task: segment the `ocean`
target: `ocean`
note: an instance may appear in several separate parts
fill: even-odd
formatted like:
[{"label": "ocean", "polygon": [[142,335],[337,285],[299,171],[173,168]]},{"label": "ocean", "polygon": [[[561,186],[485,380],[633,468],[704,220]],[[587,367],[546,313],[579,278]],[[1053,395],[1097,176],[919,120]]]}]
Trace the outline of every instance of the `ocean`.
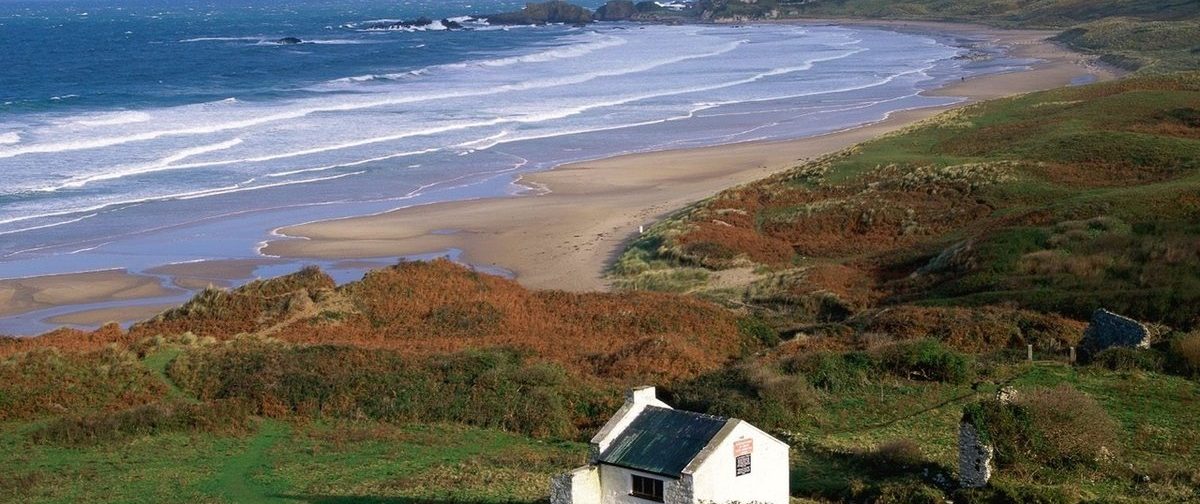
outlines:
[{"label": "ocean", "polygon": [[[467,30],[371,29],[378,20],[426,17],[437,19],[519,9],[523,2],[470,0],[308,0],[281,2],[201,1],[0,0],[0,279],[121,267],[137,272],[162,264],[211,259],[258,257],[258,248],[280,226],[449,200],[497,196],[520,192],[515,176],[569,162],[640,151],[814,135],[876,121],[893,111],[951,103],[955,98],[920,96],[921,91],[967,76],[1013,69],[1030,63],[1009,59],[985,41],[830,25],[644,25],[625,23],[503,27],[467,22]],[[281,43],[286,36],[301,39],[299,44]]]}]

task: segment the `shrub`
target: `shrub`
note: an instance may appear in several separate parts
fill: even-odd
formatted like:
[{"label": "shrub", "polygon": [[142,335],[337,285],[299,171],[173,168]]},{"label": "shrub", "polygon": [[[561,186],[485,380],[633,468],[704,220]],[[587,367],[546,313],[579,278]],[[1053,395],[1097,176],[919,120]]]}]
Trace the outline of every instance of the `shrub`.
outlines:
[{"label": "shrub", "polygon": [[244,400],[257,415],[280,416],[294,414],[321,417],[362,417],[391,421],[447,421],[508,430],[535,436],[571,437],[582,427],[591,427],[592,417],[581,413],[607,408],[604,398],[572,380],[559,365],[541,362],[528,362],[521,352],[499,349],[480,350],[425,357],[406,357],[394,351],[334,346],[296,346],[258,338],[244,338],[221,345],[191,349],[177,357],[168,368],[168,374],[181,388],[204,400]]},{"label": "shrub", "polygon": [[889,372],[912,379],[953,383],[962,383],[967,381],[973,376],[972,361],[969,356],[951,350],[939,342],[931,339],[914,342],[902,342],[885,347],[879,352],[879,366]]},{"label": "shrub", "polygon": [[751,316],[738,319],[737,323],[739,331],[750,340],[759,342],[765,346],[769,347],[773,347],[780,342],[779,334],[769,325],[760,318]]},{"label": "shrub", "polygon": [[1153,372],[1163,372],[1166,357],[1161,352],[1151,349],[1117,348],[1109,348],[1097,354],[1091,358],[1091,365],[1102,367],[1114,371],[1132,371],[1137,370]]},{"label": "shrub", "polygon": [[954,502],[960,502],[964,504],[1070,504],[1080,501],[1075,490],[1060,487],[1025,484],[1016,484],[1009,482],[996,482],[987,488],[958,490],[954,496]]},{"label": "shrub", "polygon": [[873,469],[878,472],[888,474],[908,471],[925,463],[926,459],[917,443],[909,439],[895,439],[876,446],[866,457]]},{"label": "shrub", "polygon": [[738,417],[766,428],[781,428],[793,426],[820,404],[821,398],[819,392],[802,376],[783,374],[773,367],[746,363],[702,376],[687,383],[675,390],[674,399],[679,407],[725,416]]},{"label": "shrub", "polygon": [[138,362],[135,355],[111,346],[98,351],[86,353],[60,352],[56,348],[38,349],[0,360],[0,421],[23,419],[52,414],[81,414],[99,411],[111,411],[152,402],[166,396],[166,385]]},{"label": "shrub", "polygon": [[984,442],[990,442],[995,447],[997,464],[1003,467],[1024,466],[1068,467],[1094,464],[1105,450],[1114,452],[1117,447],[1117,425],[1096,401],[1066,383],[1054,388],[1034,389],[1022,392],[1013,404],[1004,404],[997,401],[985,401],[964,408],[964,421],[976,426]]},{"label": "shrub", "polygon": [[876,485],[872,485],[857,491],[851,490],[850,501],[855,502],[869,502],[879,504],[942,504],[946,503],[946,497],[942,491],[925,483],[910,481],[902,482],[886,482]]},{"label": "shrub", "polygon": [[1018,396],[1018,405],[1030,412],[1031,427],[1036,434],[1035,448],[1045,462],[1054,465],[1088,464],[1096,461],[1102,448],[1115,449],[1117,444],[1117,425],[1094,399],[1067,384],[1062,384],[1052,389],[1035,389]]},{"label": "shrub", "polygon": [[69,445],[90,445],[129,437],[150,435],[175,431],[195,431],[233,433],[247,431],[249,409],[245,404],[237,401],[215,401],[201,404],[185,403],[155,403],[115,412],[107,412],[59,419],[33,432],[32,436],[35,441]]},{"label": "shrub", "polygon": [[849,390],[858,388],[868,383],[872,368],[870,357],[864,352],[835,353],[831,352],[820,352],[809,355],[790,359],[784,363],[784,368],[787,372],[804,374],[813,386],[829,391]]},{"label": "shrub", "polygon": [[1175,338],[1170,342],[1169,351],[1169,358],[1172,363],[1172,367],[1178,372],[1182,374],[1194,376],[1200,376],[1200,331],[1195,331]]}]

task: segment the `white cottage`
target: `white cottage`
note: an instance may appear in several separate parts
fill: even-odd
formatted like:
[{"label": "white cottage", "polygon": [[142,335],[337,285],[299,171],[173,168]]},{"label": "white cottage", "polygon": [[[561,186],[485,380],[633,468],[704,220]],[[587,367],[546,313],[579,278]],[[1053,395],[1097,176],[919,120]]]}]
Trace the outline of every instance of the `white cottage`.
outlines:
[{"label": "white cottage", "polygon": [[624,405],[590,441],[589,464],[553,478],[551,482],[551,504],[643,504],[657,502],[672,504],[727,503],[758,503],[787,504],[789,500],[789,466],[788,445],[742,420],[677,410],[657,399],[654,387],[642,387],[628,391]]}]

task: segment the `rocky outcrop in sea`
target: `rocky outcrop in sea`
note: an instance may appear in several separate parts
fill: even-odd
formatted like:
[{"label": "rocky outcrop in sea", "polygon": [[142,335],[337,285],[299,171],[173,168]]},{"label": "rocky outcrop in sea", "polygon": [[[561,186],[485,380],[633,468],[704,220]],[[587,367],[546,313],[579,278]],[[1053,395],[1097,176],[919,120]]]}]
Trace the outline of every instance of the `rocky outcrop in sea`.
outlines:
[{"label": "rocky outcrop in sea", "polygon": [[368,30],[453,30],[462,29],[465,27],[460,22],[450,19],[435,20],[425,17],[421,17],[414,20],[386,21],[371,22],[362,24],[357,28]]},{"label": "rocky outcrop in sea", "polygon": [[589,9],[560,0],[554,0],[542,3],[529,3],[520,11],[479,16],[490,24],[499,25],[533,25],[558,23],[567,24],[587,24],[593,21],[592,13]]}]

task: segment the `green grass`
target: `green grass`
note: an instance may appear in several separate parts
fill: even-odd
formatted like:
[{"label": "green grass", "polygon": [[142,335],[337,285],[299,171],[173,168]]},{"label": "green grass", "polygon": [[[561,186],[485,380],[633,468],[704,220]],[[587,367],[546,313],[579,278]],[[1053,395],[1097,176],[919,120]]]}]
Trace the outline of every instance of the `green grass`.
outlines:
[{"label": "green grass", "polygon": [[254,432],[240,437],[179,433],[162,434],[86,448],[67,448],[31,443],[26,436],[29,425],[7,424],[0,428],[0,452],[11,454],[0,461],[0,501],[31,503],[105,502],[156,503],[406,502],[413,501],[478,502],[532,502],[544,497],[550,475],[582,463],[587,446],[572,442],[543,442],[499,431],[447,425],[397,425],[364,421],[297,423],[263,420]]},{"label": "green grass", "polygon": [[[777,7],[783,17],[853,17],[915,20],[980,22],[1009,27],[1063,27],[1110,17],[1129,17],[1154,20],[1189,18],[1200,16],[1200,9],[1195,3],[1183,0],[1030,0],[1017,2],[1009,1],[972,0],[779,0],[759,3],[765,5],[757,12],[762,13]],[[737,2],[719,2],[733,7]]]},{"label": "green grass", "polygon": [[[1096,399],[1121,426],[1118,462],[1094,469],[1054,470],[1046,468],[1033,475],[998,471],[996,484],[1002,486],[1057,488],[1085,499],[1113,499],[1129,502],[1184,502],[1200,497],[1200,482],[1194,468],[1200,466],[1200,437],[1191,426],[1200,413],[1200,384],[1176,377],[1144,372],[1120,373],[1089,368],[1075,368],[1059,363],[1043,363],[1003,365],[994,371],[1019,391],[1068,383]],[[878,486],[896,482],[929,481],[914,470],[890,476],[871,468],[866,453],[876,446],[897,439],[914,440],[927,460],[930,471],[952,477],[957,467],[957,426],[964,407],[970,401],[990,397],[997,388],[988,386],[974,390],[969,386],[928,383],[884,382],[827,397],[809,422],[784,427],[793,443],[793,495],[838,500],[854,493],[853,485]],[[1138,486],[1132,483],[1133,474],[1177,475],[1173,481],[1158,481],[1156,485]]]}]

